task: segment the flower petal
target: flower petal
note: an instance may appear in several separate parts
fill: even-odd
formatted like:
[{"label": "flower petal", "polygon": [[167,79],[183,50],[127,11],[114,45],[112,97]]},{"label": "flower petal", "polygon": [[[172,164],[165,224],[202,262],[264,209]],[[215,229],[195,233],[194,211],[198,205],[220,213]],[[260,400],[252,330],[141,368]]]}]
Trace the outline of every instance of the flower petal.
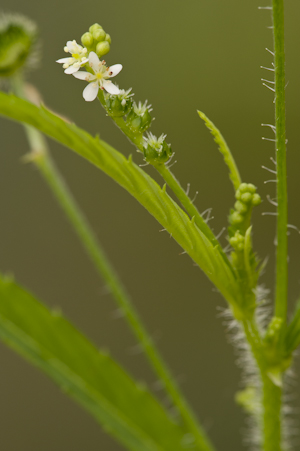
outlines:
[{"label": "flower petal", "polygon": [[120,64],[116,64],[114,65],[109,67],[108,71],[109,75],[109,77],[113,77],[115,76],[122,70],[123,66]]},{"label": "flower petal", "polygon": [[80,65],[83,65],[89,62],[88,58],[85,58],[80,61]]},{"label": "flower petal", "polygon": [[86,101],[92,101],[96,98],[98,93],[99,87],[98,83],[91,83],[87,85],[83,92],[83,96]]},{"label": "flower petal", "polygon": [[112,83],[111,81],[107,80],[103,80],[102,85],[105,90],[109,93],[115,95],[119,94],[120,92],[119,88]]},{"label": "flower petal", "polygon": [[101,63],[96,53],[94,52],[90,52],[89,57],[89,64],[92,69],[97,72],[99,67],[101,64]]},{"label": "flower petal", "polygon": [[67,41],[67,44],[66,45],[69,51],[69,53],[75,53],[76,49],[76,41],[72,40],[74,41]]},{"label": "flower petal", "polygon": [[72,74],[76,78],[81,79],[79,80],[91,81],[96,79],[96,76],[89,73],[85,71],[78,71]]},{"label": "flower petal", "polygon": [[69,74],[73,74],[79,70],[79,66],[77,67],[76,67],[73,65],[71,66],[66,69],[65,69],[64,73]]},{"label": "flower petal", "polygon": [[70,57],[65,57],[67,58],[62,58],[58,60],[55,61],[58,63],[69,63]]}]

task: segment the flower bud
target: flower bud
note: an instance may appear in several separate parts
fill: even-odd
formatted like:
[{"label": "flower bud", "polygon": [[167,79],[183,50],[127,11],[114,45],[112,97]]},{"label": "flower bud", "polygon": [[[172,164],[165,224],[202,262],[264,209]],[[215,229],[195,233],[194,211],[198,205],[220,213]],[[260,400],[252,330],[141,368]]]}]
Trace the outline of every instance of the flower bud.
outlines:
[{"label": "flower bud", "polygon": [[236,211],[232,211],[234,212],[229,216],[230,223],[233,225],[237,225],[242,223],[244,219],[244,218],[241,214]]},{"label": "flower bud", "polygon": [[34,23],[25,17],[18,15],[9,14],[5,15],[3,14],[0,18],[0,76],[4,77],[8,77],[14,74],[18,70],[26,66],[33,66],[37,61],[35,46],[37,38],[37,29]]},{"label": "flower bud", "polygon": [[91,47],[93,43],[94,40],[92,34],[89,32],[87,32],[83,34],[81,38],[82,45],[87,48]]},{"label": "flower bud", "polygon": [[110,50],[110,44],[106,41],[101,41],[103,42],[99,42],[96,46],[96,54],[99,56],[97,57],[101,57],[108,53]]},{"label": "flower bud", "polygon": [[97,23],[93,24],[93,25],[89,27],[89,31],[92,35],[93,33],[93,32],[99,29],[102,29],[102,25],[101,27],[98,23]]},{"label": "flower bud", "polygon": [[169,160],[172,154],[171,145],[166,143],[165,139],[166,135],[163,134],[158,138],[150,132],[146,138],[144,137],[145,142],[144,147],[144,153],[145,159],[148,163],[152,164],[159,163],[163,164]]},{"label": "flower bud", "polygon": [[244,249],[245,237],[242,235],[237,231],[234,236],[229,239],[229,242],[232,247],[236,250],[238,251],[242,251]]},{"label": "flower bud", "polygon": [[93,37],[97,42],[104,41],[106,37],[106,35],[105,31],[101,28],[94,30],[92,34]]},{"label": "flower bud", "polygon": [[256,194],[253,194],[252,199],[252,205],[255,206],[259,205],[261,202],[261,198],[259,194],[258,193],[254,193]]},{"label": "flower bud", "polygon": [[238,201],[235,202],[234,207],[238,212],[242,214],[247,212],[248,208],[246,204],[238,200]]},{"label": "flower bud", "polygon": [[252,201],[252,197],[251,193],[247,192],[244,193],[240,195],[242,196],[240,198],[242,202],[246,203],[250,203]]},{"label": "flower bud", "polygon": [[83,34],[81,38],[82,44],[87,48],[89,52],[93,51],[97,54],[99,58],[105,55],[110,51],[110,47],[111,39],[110,35],[105,32],[102,26],[96,23],[89,27],[89,31]]}]

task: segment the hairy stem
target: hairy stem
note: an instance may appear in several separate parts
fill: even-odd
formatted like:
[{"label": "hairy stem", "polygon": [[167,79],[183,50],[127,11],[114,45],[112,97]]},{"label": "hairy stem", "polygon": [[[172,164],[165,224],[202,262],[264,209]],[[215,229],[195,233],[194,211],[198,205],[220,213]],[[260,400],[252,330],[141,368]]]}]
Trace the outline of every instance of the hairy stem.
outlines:
[{"label": "hairy stem", "polygon": [[266,373],[262,374],[263,390],[263,451],[282,451],[282,420],[281,416],[282,394],[282,388],[274,384]]},{"label": "hairy stem", "polygon": [[[77,234],[87,253],[95,265],[98,272],[109,288],[114,299],[122,311],[126,320],[137,339],[141,344],[152,367],[162,382],[166,391],[181,415],[187,427],[194,436],[200,451],[214,451],[213,447],[196,417],[179,388],[171,372],[156,348],[151,337],[148,333],[134,307],[130,298],[109,261],[96,237],[51,158],[47,148],[47,144],[42,134],[32,127],[25,125],[26,132],[31,149],[31,153],[27,156],[27,160],[32,161],[36,166],[52,191]],[[19,96],[24,97],[23,81],[19,78],[13,82],[14,89]]]},{"label": "hairy stem", "polygon": [[268,374],[269,370],[264,354],[263,346],[261,337],[255,321],[254,320],[242,322],[246,338],[250,346],[252,354],[257,366],[258,376],[260,377],[262,390],[261,397],[262,412],[260,421],[261,433],[261,449],[264,451],[282,451],[282,417],[281,413],[282,405],[282,387],[275,385]]},{"label": "hairy stem", "polygon": [[288,254],[287,235],[287,187],[286,164],[286,143],[285,120],[285,63],[284,40],[284,0],[273,0],[273,16],[274,38],[275,68],[275,115],[276,137],[277,186],[277,200],[278,204],[277,229],[277,251],[276,274],[276,305],[275,312],[276,316],[285,320],[287,308],[288,274],[287,261]]}]

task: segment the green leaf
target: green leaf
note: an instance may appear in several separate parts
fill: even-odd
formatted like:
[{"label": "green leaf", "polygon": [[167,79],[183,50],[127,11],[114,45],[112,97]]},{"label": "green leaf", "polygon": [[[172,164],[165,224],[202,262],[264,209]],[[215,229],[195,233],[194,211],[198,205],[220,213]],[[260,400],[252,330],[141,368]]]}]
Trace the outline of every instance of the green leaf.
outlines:
[{"label": "green leaf", "polygon": [[240,177],[239,172],[233,157],[229,148],[224,138],[220,132],[213,123],[207,117],[204,113],[198,110],[199,117],[204,121],[206,126],[210,131],[214,138],[214,141],[218,144],[220,152],[223,154],[224,160],[228,167],[229,171],[229,175],[234,187],[235,191],[237,190],[242,182]]},{"label": "green leaf", "polygon": [[132,158],[127,159],[119,152],[97,137],[93,137],[75,125],[66,121],[49,111],[44,107],[40,108],[26,101],[11,95],[0,93],[0,113],[14,120],[26,123],[35,127],[41,131],[74,151],[95,165],[116,181],[141,203],[160,223],[199,266],[220,291],[230,304],[234,304],[238,302],[240,295],[239,289],[234,272],[229,263],[225,261],[219,249],[202,233],[194,222],[146,172],[132,162]]},{"label": "green leaf", "polygon": [[288,355],[290,354],[299,346],[300,342],[300,299],[297,303],[295,311],[292,319],[287,328],[285,338],[285,346],[286,352]]},{"label": "green leaf", "polygon": [[181,451],[185,449],[186,434],[167,414],[151,394],[142,386],[138,384],[119,366],[105,353],[100,351],[72,325],[57,312],[52,312],[30,294],[12,281],[0,275],[0,338],[8,345],[51,377],[67,394],[78,402],[100,422],[104,429],[125,445],[128,449],[136,451]]}]

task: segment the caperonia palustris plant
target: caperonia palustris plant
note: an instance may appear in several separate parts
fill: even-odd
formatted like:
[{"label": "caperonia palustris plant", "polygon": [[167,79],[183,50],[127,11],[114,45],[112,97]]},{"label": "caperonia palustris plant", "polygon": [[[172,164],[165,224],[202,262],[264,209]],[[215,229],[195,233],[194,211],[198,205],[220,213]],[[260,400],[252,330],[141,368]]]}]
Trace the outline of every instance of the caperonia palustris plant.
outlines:
[{"label": "caperonia palustris plant", "polygon": [[[98,99],[108,115],[131,142],[146,164],[135,165],[131,154],[128,159],[99,138],[95,138],[41,106],[33,105],[21,75],[21,68],[30,47],[28,36],[24,37],[22,58],[16,53],[13,63],[11,49],[15,38],[22,40],[24,29],[11,37],[5,28],[0,29],[0,68],[5,67],[1,74],[10,80],[12,89],[18,97],[0,93],[0,114],[25,124],[31,151],[27,159],[35,164],[52,189],[100,273],[110,287],[113,295],[120,307],[179,414],[177,425],[172,433],[175,441],[167,437],[171,430],[169,414],[163,419],[160,427],[156,424],[139,423],[147,406],[141,402],[138,406],[140,419],[118,404],[117,398],[101,401],[95,393],[95,407],[90,407],[94,396],[89,392],[88,409],[106,429],[129,449],[161,450],[190,449],[211,451],[215,449],[177,385],[142,323],[102,249],[63,181],[51,159],[40,131],[60,142],[85,158],[114,179],[146,208],[172,236],[210,279],[228,303],[227,317],[236,332],[235,340],[242,364],[244,389],[237,392],[236,399],[251,418],[251,427],[247,438],[252,448],[267,451],[286,451],[290,445],[284,417],[283,396],[287,372],[291,366],[294,352],[300,343],[300,315],[298,306],[290,323],[287,322],[287,198],[286,175],[284,32],[283,0],[273,0],[273,5],[265,8],[272,11],[274,40],[274,64],[268,70],[275,75],[275,80],[263,81],[275,93],[275,124],[270,127],[275,133],[276,156],[274,173],[277,181],[277,247],[276,297],[273,309],[265,314],[266,292],[259,285],[259,276],[264,265],[253,249],[252,240],[252,210],[262,202],[254,184],[243,181],[227,144],[217,127],[199,110],[199,115],[211,132],[227,165],[235,196],[228,218],[227,242],[230,248],[224,249],[208,224],[207,218],[200,214],[188,192],[184,190],[170,169],[173,153],[172,146],[166,140],[167,136],[163,131],[158,138],[150,130],[153,119],[152,106],[145,102],[133,100],[133,90],[120,88],[112,79],[123,69],[121,64],[108,65],[103,57],[110,52],[111,38],[97,22],[82,35],[80,45],[74,40],[67,41],[64,51],[70,55],[56,61],[63,65],[65,74],[87,82],[83,92],[84,100],[90,102]],[[2,338],[27,358],[29,352],[24,343],[16,345],[18,333],[5,325],[8,320],[16,323],[17,310],[9,311],[4,302],[0,324]],[[25,296],[13,282],[3,278],[0,289],[5,300],[10,289],[15,296]],[[161,187],[146,173],[147,165],[154,166],[166,183]],[[62,378],[45,365],[45,358],[39,354],[39,365],[60,384]],[[130,418],[130,427],[120,426],[122,414]],[[35,330],[32,337],[39,345],[44,339]],[[76,399],[84,405],[82,398],[85,392],[77,387],[80,393]],[[168,195],[167,186],[173,191],[178,203]],[[71,385],[71,377],[64,376],[64,383]],[[119,408],[118,414],[112,415],[110,407]],[[30,333],[24,318],[23,332]],[[38,361],[32,350],[31,360]],[[45,324],[51,320],[45,315]],[[135,396],[131,386],[131,396]]]}]

